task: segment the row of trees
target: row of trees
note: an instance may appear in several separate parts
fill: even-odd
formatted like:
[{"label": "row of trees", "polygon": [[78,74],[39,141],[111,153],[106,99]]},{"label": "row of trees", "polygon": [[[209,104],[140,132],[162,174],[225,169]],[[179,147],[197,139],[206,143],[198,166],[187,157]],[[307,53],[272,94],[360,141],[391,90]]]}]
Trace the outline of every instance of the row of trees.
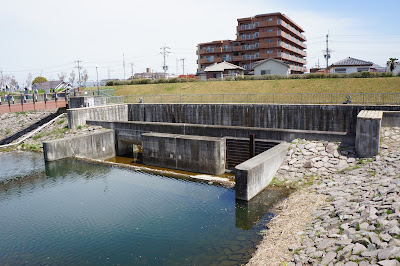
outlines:
[{"label": "row of trees", "polygon": [[[42,83],[47,81],[46,77],[38,76],[32,81],[32,75],[33,74],[29,73],[26,82],[26,84]],[[89,72],[85,69],[84,68],[81,74],[81,81],[83,84],[84,87],[89,77],[88,73]],[[76,78],[76,74],[74,70],[72,70],[72,71],[69,75],[68,81],[72,84],[75,82]],[[62,73],[57,74],[58,78],[58,80],[63,81],[63,82],[66,81],[67,75],[67,73],[65,72],[60,72]]]}]

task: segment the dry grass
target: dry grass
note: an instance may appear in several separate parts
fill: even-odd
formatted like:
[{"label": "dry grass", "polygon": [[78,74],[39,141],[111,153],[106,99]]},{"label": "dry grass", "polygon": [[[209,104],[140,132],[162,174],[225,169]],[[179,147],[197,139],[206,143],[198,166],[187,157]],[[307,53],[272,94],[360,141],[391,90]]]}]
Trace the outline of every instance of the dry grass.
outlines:
[{"label": "dry grass", "polygon": [[283,262],[287,263],[292,260],[292,253],[288,251],[290,246],[300,246],[301,242],[302,236],[297,233],[305,230],[306,226],[311,220],[313,211],[325,203],[325,197],[321,195],[317,195],[304,189],[294,193],[275,207],[279,210],[279,216],[278,216],[268,224],[268,229],[262,241],[259,245],[255,253],[247,265],[261,265],[280,266],[284,265]]},{"label": "dry grass", "polygon": [[400,77],[391,77],[389,78],[347,78],[325,79],[277,80],[259,80],[237,81],[217,81],[201,82],[156,84],[136,85],[114,86],[106,87],[115,89],[115,95],[149,95],[172,94],[193,94],[250,93],[342,93],[355,93],[400,92]]}]

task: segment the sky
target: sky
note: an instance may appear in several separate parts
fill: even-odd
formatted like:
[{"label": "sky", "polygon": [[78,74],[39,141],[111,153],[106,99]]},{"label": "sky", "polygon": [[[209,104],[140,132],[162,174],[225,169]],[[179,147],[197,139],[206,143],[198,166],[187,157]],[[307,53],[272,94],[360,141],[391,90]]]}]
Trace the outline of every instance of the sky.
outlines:
[{"label": "sky", "polygon": [[292,0],[204,0],[200,1],[186,0],[155,0],[151,1],[125,0],[70,0],[66,1],[54,0],[0,0],[0,70],[6,75],[14,76],[22,87],[26,82],[29,72],[35,77],[41,75],[49,79],[58,79],[58,73],[65,72],[69,76],[79,60],[89,74],[89,81],[97,80],[96,65],[99,80],[110,78],[124,79],[123,58],[125,62],[125,79],[133,72],[144,72],[148,67],[157,72],[162,72],[163,59],[160,48],[165,45],[170,47],[167,62],[170,73],[183,74],[182,62],[185,64],[185,73],[196,73],[196,47],[198,43],[227,39],[236,39],[237,18],[249,17],[265,13],[280,12],[286,15],[305,30],[307,49],[307,68],[314,67],[319,62],[321,66],[327,65],[322,54],[326,44],[326,35],[329,31],[329,47],[332,51],[330,63],[349,57],[373,62],[384,67],[389,57],[400,58],[400,0],[373,1],[369,0],[304,1]]}]

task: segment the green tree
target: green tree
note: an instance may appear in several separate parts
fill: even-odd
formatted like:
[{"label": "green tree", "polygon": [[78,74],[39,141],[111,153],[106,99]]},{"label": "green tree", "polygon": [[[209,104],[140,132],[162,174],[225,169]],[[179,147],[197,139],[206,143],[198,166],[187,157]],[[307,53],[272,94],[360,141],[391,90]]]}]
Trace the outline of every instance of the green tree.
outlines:
[{"label": "green tree", "polygon": [[44,77],[38,76],[32,81],[32,85],[36,83],[40,83],[47,82],[47,79]]},{"label": "green tree", "polygon": [[390,71],[393,72],[394,68],[394,65],[395,61],[399,60],[396,58],[389,58],[389,62],[388,60],[387,65],[388,66],[390,67]]}]

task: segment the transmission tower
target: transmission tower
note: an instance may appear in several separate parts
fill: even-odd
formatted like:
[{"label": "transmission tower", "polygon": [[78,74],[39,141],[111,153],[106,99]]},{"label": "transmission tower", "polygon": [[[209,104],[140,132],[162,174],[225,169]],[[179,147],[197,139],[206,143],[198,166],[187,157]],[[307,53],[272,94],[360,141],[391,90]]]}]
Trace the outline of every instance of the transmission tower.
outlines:
[{"label": "transmission tower", "polygon": [[167,78],[166,75],[168,68],[168,66],[166,64],[166,58],[170,52],[169,51],[170,48],[168,47],[164,44],[165,45],[161,48],[161,55],[163,55],[163,64],[164,78]]},{"label": "transmission tower", "polygon": [[184,76],[185,74],[185,58],[183,58],[179,60],[182,61],[183,73]]},{"label": "transmission tower", "polygon": [[82,61],[78,60],[77,61],[73,61],[78,65],[74,67],[78,69],[78,75],[79,79],[78,81],[78,85],[81,86],[81,76],[80,71],[83,67],[79,64],[83,62]]}]

